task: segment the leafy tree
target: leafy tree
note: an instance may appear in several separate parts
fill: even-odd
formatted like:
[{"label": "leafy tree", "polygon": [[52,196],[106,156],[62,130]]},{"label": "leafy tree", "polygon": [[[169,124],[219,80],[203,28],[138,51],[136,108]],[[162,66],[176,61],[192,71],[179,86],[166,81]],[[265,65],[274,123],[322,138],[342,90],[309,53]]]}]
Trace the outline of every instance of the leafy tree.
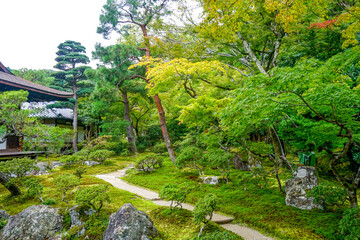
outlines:
[{"label": "leafy tree", "polygon": [[110,203],[110,198],[108,194],[109,189],[109,185],[95,185],[97,186],[93,186],[89,187],[77,192],[75,198],[76,203],[89,207],[95,211],[98,216],[100,214],[99,213],[105,202]]},{"label": "leafy tree", "polygon": [[202,226],[198,235],[198,237],[200,237],[205,226],[211,221],[213,214],[216,209],[219,200],[218,199],[216,195],[212,194],[208,194],[203,197],[204,198],[198,200],[195,206],[193,213],[194,221],[197,223],[204,223],[204,225]]},{"label": "leafy tree", "polygon": [[77,147],[78,137],[78,91],[82,90],[82,87],[89,85],[89,82],[85,81],[86,79],[84,72],[88,67],[84,66],[76,66],[79,64],[87,64],[90,62],[88,57],[85,54],[85,48],[78,42],[68,40],[59,45],[58,48],[56,60],[57,64],[53,67],[60,70],[54,74],[60,86],[66,89],[70,89],[73,93],[74,104],[73,111],[73,128],[75,132],[74,134],[73,143],[74,152],[78,151]]},{"label": "leafy tree", "polygon": [[162,167],[163,159],[164,158],[154,153],[150,153],[141,157],[136,161],[135,168],[141,171],[148,172],[152,172],[156,169]]},{"label": "leafy tree", "polygon": [[115,89],[119,89],[121,94],[123,106],[124,106],[124,119],[127,123],[126,129],[129,145],[129,149],[132,153],[136,152],[136,139],[134,135],[134,132],[130,117],[130,104],[128,94],[130,92],[145,92],[138,80],[136,76],[142,74],[140,68],[140,73],[128,69],[131,64],[139,58],[141,54],[138,49],[134,46],[127,44],[118,44],[113,46],[103,47],[99,45],[96,46],[96,50],[97,51],[93,52],[94,57],[100,59],[104,64],[100,70],[99,68],[100,74],[104,79],[104,80],[111,83]]},{"label": "leafy tree", "polygon": [[32,197],[36,196],[43,204],[44,202],[42,195],[44,188],[42,184],[40,183],[40,179],[36,178],[29,178],[24,181],[24,185],[26,189],[26,193],[27,197]]},{"label": "leafy tree", "polygon": [[187,167],[195,169],[199,171],[199,175],[203,175],[204,167],[203,157],[203,153],[202,149],[195,147],[185,147],[181,152],[176,160],[175,165],[180,168]]},{"label": "leafy tree", "polygon": [[12,160],[8,161],[1,161],[0,164],[0,172],[7,174],[10,177],[15,177],[20,178],[24,177],[29,173],[37,169],[36,164],[37,161],[34,159],[30,159],[29,157],[25,157],[23,158],[16,158]]},{"label": "leafy tree", "polygon": [[[114,30],[124,35],[128,34],[128,30],[133,26],[139,27],[142,33],[143,39],[143,47],[141,50],[145,51],[146,58],[151,57],[150,48],[150,43],[148,33],[148,28],[149,24],[158,20],[162,17],[169,13],[166,6],[169,0],[158,0],[149,2],[144,0],[139,1],[129,0],[123,0],[119,1],[113,0],[109,0],[106,5],[103,6],[103,11],[100,17],[101,24],[98,28],[97,32],[102,34],[106,38]],[[159,114],[160,124],[165,142],[171,159],[174,164],[176,157],[167,128],[165,118],[165,112],[159,97],[156,93],[153,97]],[[151,83],[149,79],[141,76],[137,76],[146,81],[147,84]]]},{"label": "leafy tree", "polygon": [[[185,200],[187,196],[192,190],[194,187],[188,185],[183,183],[184,184],[178,185],[180,184],[166,184],[162,186],[159,196],[167,201],[171,201],[169,208],[171,210],[176,209],[176,207],[182,208],[182,204]],[[173,206],[174,202],[176,204]]]},{"label": "leafy tree", "polygon": [[94,161],[99,162],[101,164],[102,164],[106,161],[105,160],[111,157],[115,154],[113,151],[105,150],[97,150],[95,151],[90,153],[88,158]]},{"label": "leafy tree", "polygon": [[56,187],[62,194],[62,201],[68,203],[67,198],[67,192],[76,186],[80,185],[79,184],[79,179],[75,176],[72,174],[67,173],[65,174],[60,175],[53,180],[53,182]]},{"label": "leafy tree", "polygon": [[229,178],[231,170],[233,155],[228,153],[225,151],[221,149],[210,149],[204,156],[206,164],[206,165],[212,168],[216,168],[221,172],[222,176],[222,178],[226,180],[227,183],[229,183]]},{"label": "leafy tree", "polygon": [[80,159],[79,160],[79,156],[78,156],[74,154],[75,155],[67,155],[63,156],[59,159],[60,163],[66,164],[65,165],[66,168],[70,168],[74,165],[78,163]]},{"label": "leafy tree", "polygon": [[52,85],[54,82],[55,78],[52,76],[53,72],[52,70],[36,70],[24,68],[17,70],[12,70],[12,73],[19,77],[20,77],[29,81],[31,81],[39,84],[45,86],[52,87]]}]

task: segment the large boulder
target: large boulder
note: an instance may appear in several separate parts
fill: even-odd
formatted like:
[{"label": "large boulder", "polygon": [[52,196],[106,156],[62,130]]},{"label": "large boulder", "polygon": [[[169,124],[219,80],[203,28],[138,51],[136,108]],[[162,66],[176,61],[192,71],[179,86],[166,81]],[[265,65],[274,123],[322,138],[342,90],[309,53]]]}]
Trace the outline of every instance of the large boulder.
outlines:
[{"label": "large boulder", "polygon": [[76,231],[76,236],[80,236],[85,234],[86,229],[85,228],[85,221],[84,223],[81,219],[80,210],[80,206],[78,205],[76,205],[69,210],[69,211],[71,219],[71,225],[70,230]]},{"label": "large boulder", "polygon": [[149,237],[155,237],[159,234],[157,230],[153,224],[152,220],[147,216],[145,212],[138,211],[132,204],[128,203],[123,205],[116,214],[112,214],[107,228],[103,235],[103,240],[146,240],[151,238]]},{"label": "large boulder", "polygon": [[303,166],[299,166],[294,174],[294,178],[287,180],[285,185],[286,197],[285,201],[287,205],[293,206],[302,209],[307,210],[311,210],[315,208],[322,208],[321,206],[314,203],[314,199],[311,197],[307,197],[307,193],[316,186],[318,185],[318,181],[315,170],[315,167]]},{"label": "large boulder", "polygon": [[38,240],[49,239],[53,237],[62,230],[62,223],[63,219],[58,213],[58,209],[53,208],[49,206],[43,205],[34,205],[24,210],[18,214],[10,217],[7,224],[4,228],[2,235],[2,240],[16,240],[20,239],[25,240],[31,240],[35,239]]}]

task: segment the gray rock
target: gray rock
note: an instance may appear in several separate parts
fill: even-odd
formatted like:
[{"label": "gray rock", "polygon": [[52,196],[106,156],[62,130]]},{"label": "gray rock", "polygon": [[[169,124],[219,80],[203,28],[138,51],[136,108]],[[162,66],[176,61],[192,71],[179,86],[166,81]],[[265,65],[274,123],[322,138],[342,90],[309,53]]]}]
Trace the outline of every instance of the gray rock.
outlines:
[{"label": "gray rock", "polygon": [[236,154],[234,157],[233,162],[235,169],[239,169],[243,171],[250,171],[251,169],[249,163],[243,160],[240,156]]},{"label": "gray rock", "polygon": [[158,231],[153,224],[152,220],[147,216],[145,212],[139,211],[131,204],[127,203],[121,207],[117,213],[110,216],[109,224],[107,229],[103,235],[103,240],[147,240],[158,235]]},{"label": "gray rock", "polygon": [[43,205],[34,205],[24,210],[18,214],[10,217],[7,224],[4,228],[2,235],[2,240],[16,240],[20,239],[25,240],[30,240],[37,239],[35,240],[49,239],[54,237],[57,233],[61,232],[62,228],[62,217],[58,213],[58,209],[53,208],[49,206]]},{"label": "gray rock", "polygon": [[315,208],[321,208],[323,207],[314,203],[314,198],[306,196],[309,191],[318,185],[318,180],[315,171],[315,167],[303,166],[299,166],[294,174],[294,178],[287,180],[285,185],[286,197],[285,201],[287,205],[293,206],[305,210],[311,210]]},{"label": "gray rock", "polygon": [[8,220],[10,217],[10,215],[4,210],[0,210],[0,219],[1,221]]},{"label": "gray rock", "polygon": [[79,236],[84,235],[86,230],[85,228],[85,224],[80,218],[79,205],[76,205],[69,210],[69,211],[71,219],[71,225],[70,229],[77,227],[79,230],[76,235]]},{"label": "gray rock", "polygon": [[84,161],[84,164],[90,166],[101,164],[99,162],[93,161]]},{"label": "gray rock", "polygon": [[217,176],[202,176],[204,177],[200,177],[203,181],[204,185],[205,184],[217,185],[219,182],[219,177]]}]

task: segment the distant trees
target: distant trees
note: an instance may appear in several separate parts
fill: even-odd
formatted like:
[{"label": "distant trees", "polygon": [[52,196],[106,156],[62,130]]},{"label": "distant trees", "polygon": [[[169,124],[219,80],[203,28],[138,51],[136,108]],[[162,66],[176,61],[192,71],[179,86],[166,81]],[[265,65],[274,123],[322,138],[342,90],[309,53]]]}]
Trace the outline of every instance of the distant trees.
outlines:
[{"label": "distant trees", "polygon": [[74,104],[73,109],[73,127],[74,131],[73,142],[73,146],[74,152],[78,152],[77,142],[78,144],[78,92],[85,87],[91,85],[86,79],[84,72],[88,67],[84,66],[77,66],[80,64],[87,64],[90,62],[89,58],[85,55],[86,51],[84,46],[81,45],[81,43],[67,40],[59,45],[58,48],[56,60],[57,64],[53,67],[60,70],[60,71],[54,73],[56,80],[57,85],[65,89],[70,89],[73,93]]},{"label": "distant trees", "polygon": [[[145,0],[138,1],[130,0],[122,0],[120,1],[110,0],[103,6],[103,10],[99,20],[101,24],[98,28],[97,32],[101,34],[106,38],[114,30],[124,35],[128,35],[130,29],[134,26],[138,27],[142,34],[143,40],[139,49],[145,51],[146,58],[151,58],[150,45],[150,41],[148,33],[148,28],[149,24],[159,20],[163,16],[167,15],[169,12],[167,8],[167,4],[170,0],[157,0],[149,2]],[[160,125],[170,158],[175,165],[176,156],[173,148],[168,130],[166,125],[165,112],[158,94],[155,94],[153,97],[159,114]],[[151,80],[142,76],[137,76],[144,80],[151,86]]]}]

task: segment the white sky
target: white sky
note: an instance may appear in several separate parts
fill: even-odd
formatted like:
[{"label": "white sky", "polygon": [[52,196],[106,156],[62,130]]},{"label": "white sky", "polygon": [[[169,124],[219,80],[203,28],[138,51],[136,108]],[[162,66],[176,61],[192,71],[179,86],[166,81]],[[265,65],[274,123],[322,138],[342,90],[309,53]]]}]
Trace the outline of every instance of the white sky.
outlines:
[{"label": "white sky", "polygon": [[[52,69],[55,64],[56,51],[59,44],[67,40],[71,40],[79,42],[86,47],[86,53],[92,61],[91,51],[92,53],[96,42],[100,42],[105,45],[115,44],[116,40],[116,35],[110,40],[103,39],[102,35],[95,32],[99,24],[99,18],[102,7],[106,2],[106,0],[0,0],[0,9],[2,10],[0,16],[0,61],[7,67],[14,69],[26,68],[31,69]],[[95,63],[89,65],[95,66]]]}]

